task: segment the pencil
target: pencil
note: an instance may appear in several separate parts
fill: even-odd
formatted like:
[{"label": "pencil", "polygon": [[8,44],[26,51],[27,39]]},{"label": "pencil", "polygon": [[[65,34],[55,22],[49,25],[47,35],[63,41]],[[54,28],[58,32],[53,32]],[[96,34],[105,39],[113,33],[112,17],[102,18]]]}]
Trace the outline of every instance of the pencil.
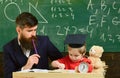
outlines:
[{"label": "pencil", "polygon": [[35,39],[32,39],[32,43],[36,54],[37,54],[37,51],[36,46],[34,40]]}]

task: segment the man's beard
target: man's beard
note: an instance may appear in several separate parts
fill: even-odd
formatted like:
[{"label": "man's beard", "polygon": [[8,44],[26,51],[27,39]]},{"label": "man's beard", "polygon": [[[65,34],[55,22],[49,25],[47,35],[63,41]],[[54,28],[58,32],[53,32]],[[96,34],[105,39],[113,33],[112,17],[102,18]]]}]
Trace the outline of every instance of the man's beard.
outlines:
[{"label": "man's beard", "polygon": [[32,50],[34,47],[32,41],[34,38],[34,42],[37,47],[37,37],[35,36],[30,37],[32,38],[25,38],[22,34],[20,39],[21,40],[19,40],[22,47],[28,50]]}]

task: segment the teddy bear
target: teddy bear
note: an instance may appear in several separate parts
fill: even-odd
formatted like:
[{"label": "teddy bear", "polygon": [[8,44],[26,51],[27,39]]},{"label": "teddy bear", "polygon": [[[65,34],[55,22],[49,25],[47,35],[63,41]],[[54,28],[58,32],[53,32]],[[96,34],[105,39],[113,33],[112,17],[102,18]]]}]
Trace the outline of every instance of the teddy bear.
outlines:
[{"label": "teddy bear", "polygon": [[105,62],[106,61],[102,61],[101,58],[104,51],[103,47],[102,46],[94,45],[90,48],[89,53],[88,59],[90,59],[92,63],[93,68],[92,73],[101,73],[105,74],[106,70],[107,66],[108,67]]}]

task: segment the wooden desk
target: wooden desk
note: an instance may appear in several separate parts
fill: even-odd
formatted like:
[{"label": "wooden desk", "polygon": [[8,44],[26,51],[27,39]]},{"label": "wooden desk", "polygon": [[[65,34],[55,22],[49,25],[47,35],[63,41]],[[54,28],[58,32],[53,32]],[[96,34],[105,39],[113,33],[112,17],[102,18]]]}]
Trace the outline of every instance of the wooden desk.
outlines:
[{"label": "wooden desk", "polygon": [[87,73],[88,74],[82,73],[84,74],[80,73],[56,73],[50,72],[52,73],[47,73],[43,72],[45,73],[41,72],[43,73],[39,72],[13,72],[13,78],[103,78],[105,77],[101,74],[97,74]]}]

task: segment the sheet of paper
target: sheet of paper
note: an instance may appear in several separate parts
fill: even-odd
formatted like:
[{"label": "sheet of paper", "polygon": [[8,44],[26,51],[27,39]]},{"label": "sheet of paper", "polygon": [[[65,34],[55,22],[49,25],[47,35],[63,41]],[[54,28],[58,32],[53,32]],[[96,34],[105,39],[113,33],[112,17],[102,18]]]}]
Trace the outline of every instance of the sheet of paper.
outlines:
[{"label": "sheet of paper", "polygon": [[48,70],[46,69],[29,69],[20,71],[18,72],[48,72]]},{"label": "sheet of paper", "polygon": [[26,69],[28,70],[17,71],[20,72],[39,72],[52,73],[75,73],[75,70],[70,70],[58,69],[53,70],[41,69]]}]

